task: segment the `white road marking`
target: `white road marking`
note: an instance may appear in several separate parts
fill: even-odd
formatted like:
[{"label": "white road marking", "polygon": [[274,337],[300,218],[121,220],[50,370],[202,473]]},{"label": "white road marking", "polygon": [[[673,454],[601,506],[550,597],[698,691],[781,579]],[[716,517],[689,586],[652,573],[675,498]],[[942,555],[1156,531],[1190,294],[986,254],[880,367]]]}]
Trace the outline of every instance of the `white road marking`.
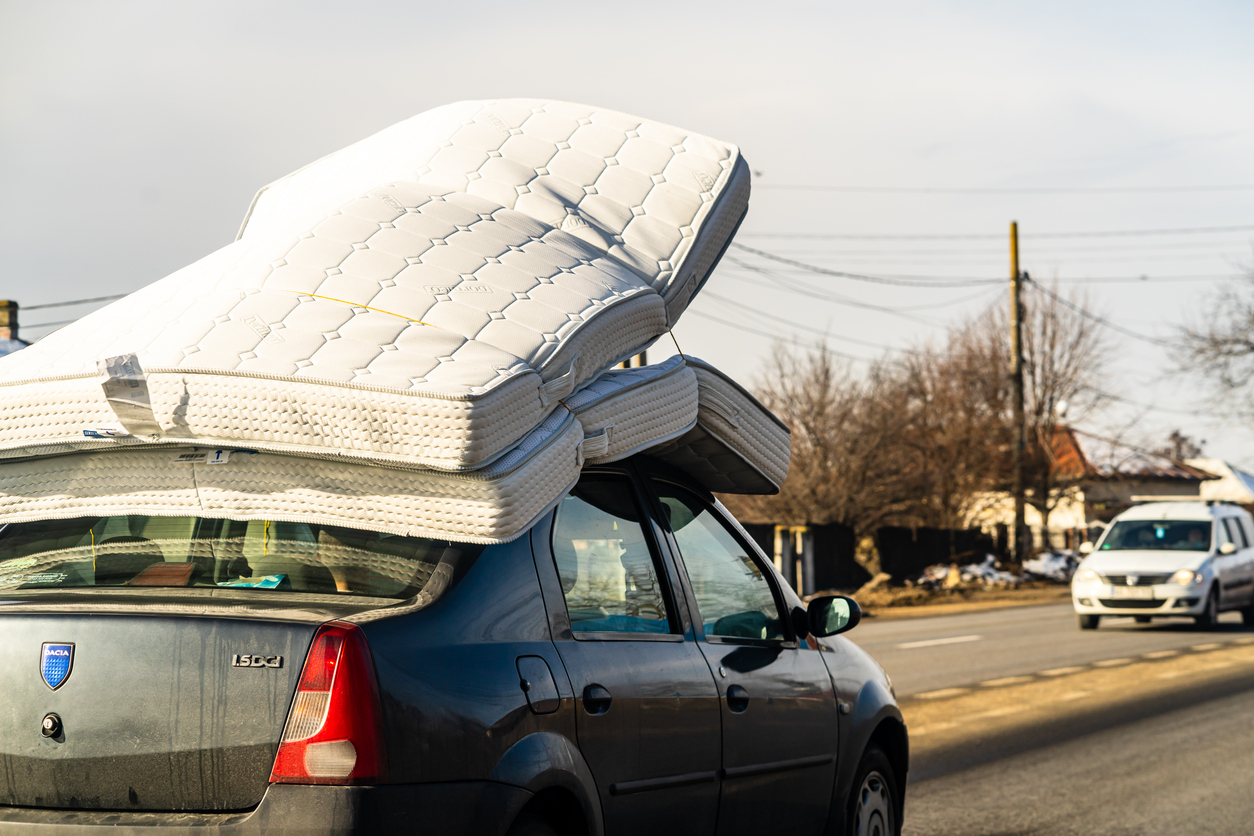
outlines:
[{"label": "white road marking", "polygon": [[1094,667],[1112,667],[1125,665],[1131,663],[1133,659],[1127,658],[1118,658],[1114,659],[1103,660],[1093,663]]},{"label": "white road marking", "polygon": [[1209,651],[1218,649],[1223,646],[1222,643],[1208,643],[1192,646],[1190,649],[1194,651],[1201,652]]},{"label": "white road marking", "polygon": [[968,693],[970,689],[963,687],[955,687],[926,692],[913,695],[915,699],[929,700],[936,699],[942,699]]},{"label": "white road marking", "polygon": [[965,636],[961,636],[910,642],[904,643],[897,645],[898,649],[911,649],[954,644],[970,642],[981,640],[983,636],[977,635],[969,635]]},{"label": "white road marking", "polygon": [[1031,675],[1022,675],[1018,676],[1012,676],[989,680],[979,683],[983,687],[993,688],[1029,682],[1035,678]]},{"label": "white road marking", "polygon": [[1082,671],[1087,669],[1087,666],[1070,666],[1040,671],[1037,675],[1053,677],[1063,676]]},{"label": "white road marking", "polygon": [[1178,650],[1160,650],[1143,654],[1143,657],[1149,659],[1160,659],[1167,658],[1179,655],[1182,652]]}]

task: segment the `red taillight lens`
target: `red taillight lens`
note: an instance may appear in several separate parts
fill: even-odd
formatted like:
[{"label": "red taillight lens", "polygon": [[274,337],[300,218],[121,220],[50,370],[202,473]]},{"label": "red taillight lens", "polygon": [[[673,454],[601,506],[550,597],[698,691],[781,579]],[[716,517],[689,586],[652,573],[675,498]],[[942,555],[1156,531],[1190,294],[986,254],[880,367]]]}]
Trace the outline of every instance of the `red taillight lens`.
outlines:
[{"label": "red taillight lens", "polygon": [[386,759],[381,737],[381,713],[373,663],[368,646],[359,628],[343,622],[331,622],[319,628],[307,656],[270,780],[277,783],[326,784],[378,783],[386,777]]}]

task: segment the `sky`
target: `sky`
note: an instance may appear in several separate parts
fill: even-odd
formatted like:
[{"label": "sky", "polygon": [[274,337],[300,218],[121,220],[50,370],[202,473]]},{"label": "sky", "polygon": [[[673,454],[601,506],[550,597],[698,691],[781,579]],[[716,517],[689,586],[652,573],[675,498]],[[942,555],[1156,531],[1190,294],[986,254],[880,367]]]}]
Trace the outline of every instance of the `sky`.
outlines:
[{"label": "sky", "polygon": [[[1213,293],[1254,265],[1254,52],[1248,48],[1254,5],[1247,2],[1061,2],[565,3],[12,2],[0,2],[0,296],[29,306],[133,291],[232,241],[256,189],[298,167],[423,110],[456,100],[525,96],[595,104],[698,131],[739,145],[755,174],[753,198],[737,243],[821,268],[909,282],[883,284],[819,274],[733,248],[674,333],[681,348],[752,384],[775,340],[828,347],[851,356],[856,370],[884,354],[942,340],[946,329],[1006,298],[1009,222],[1020,225],[1022,265],[1035,278],[1084,295],[1084,306],[1145,340],[1110,331],[1112,356],[1097,383],[1108,397],[1084,426],[1150,444],[1163,443],[1173,428],[1206,442],[1205,452],[1254,469],[1254,427],[1215,410],[1201,381],[1167,374],[1174,358],[1158,341],[1183,324],[1205,324]],[[95,305],[24,311],[22,337],[34,339]],[[675,351],[664,338],[649,359]]]}]

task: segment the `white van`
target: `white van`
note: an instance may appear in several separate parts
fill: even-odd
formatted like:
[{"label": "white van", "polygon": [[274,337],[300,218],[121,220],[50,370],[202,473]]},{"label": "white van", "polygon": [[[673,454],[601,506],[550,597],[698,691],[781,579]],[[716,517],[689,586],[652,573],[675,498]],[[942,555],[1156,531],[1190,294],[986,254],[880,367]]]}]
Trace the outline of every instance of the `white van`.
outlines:
[{"label": "white van", "polygon": [[1097,629],[1102,616],[1132,616],[1141,624],[1162,616],[1192,616],[1199,627],[1213,627],[1221,611],[1239,610],[1246,625],[1254,621],[1254,517],[1238,506],[1201,500],[1197,501],[1161,501],[1135,506],[1115,518],[1094,547],[1086,543],[1080,549],[1088,552],[1072,579],[1072,595],[1080,629]]}]

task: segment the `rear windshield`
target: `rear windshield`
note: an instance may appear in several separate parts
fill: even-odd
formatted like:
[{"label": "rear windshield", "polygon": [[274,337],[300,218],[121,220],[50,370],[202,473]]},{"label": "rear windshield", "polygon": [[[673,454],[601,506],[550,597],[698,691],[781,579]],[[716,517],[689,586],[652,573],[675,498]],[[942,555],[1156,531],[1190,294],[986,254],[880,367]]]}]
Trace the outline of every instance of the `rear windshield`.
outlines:
[{"label": "rear windshield", "polygon": [[1113,523],[1100,545],[1100,550],[1159,550],[1210,551],[1212,523],[1208,521],[1132,520],[1122,520]]},{"label": "rear windshield", "polygon": [[408,599],[421,591],[441,563],[450,564],[476,556],[484,547],[437,540],[375,533],[324,525],[261,520],[240,521],[187,517],[110,516],[18,523],[0,526],[0,590],[28,590],[97,587],[203,587],[245,589],[268,593],[315,593]]}]

